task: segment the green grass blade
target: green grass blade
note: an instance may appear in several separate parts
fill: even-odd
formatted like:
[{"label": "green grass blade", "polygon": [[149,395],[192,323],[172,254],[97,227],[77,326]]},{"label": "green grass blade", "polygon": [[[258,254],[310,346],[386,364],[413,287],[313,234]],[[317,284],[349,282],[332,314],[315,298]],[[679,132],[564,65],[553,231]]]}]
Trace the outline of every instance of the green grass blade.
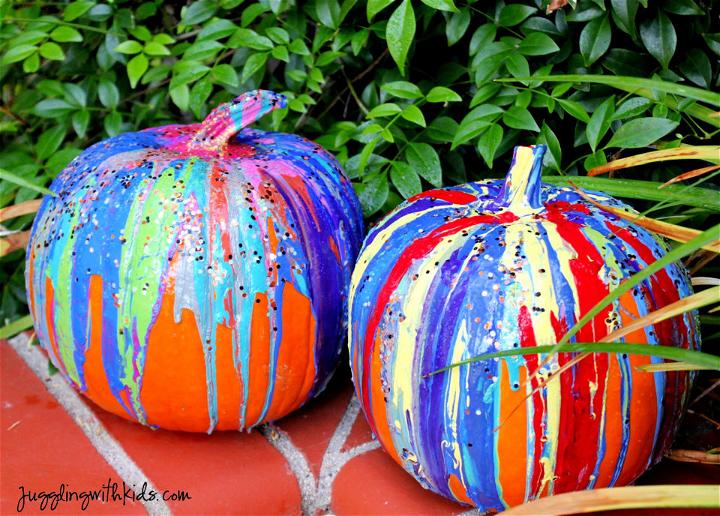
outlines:
[{"label": "green grass blade", "polygon": [[32,327],[33,322],[30,314],[15,320],[0,328],[0,339],[6,339],[14,336],[23,331]]},{"label": "green grass blade", "polygon": [[496,82],[515,82],[532,81],[555,82],[573,82],[603,84],[625,91],[635,93],[647,93],[652,94],[653,91],[667,93],[704,102],[720,107],[720,94],[708,90],[661,80],[622,76],[563,74],[561,75],[543,75],[521,78],[512,78],[496,79]]},{"label": "green grass blade", "polygon": [[[641,270],[615,288],[582,317],[563,337],[556,346],[560,347],[567,344],[572,337],[607,306],[635,287],[641,282],[661,270],[666,266],[686,256],[708,244],[720,238],[720,223],[702,233],[692,240],[673,249],[660,259]],[[720,361],[720,357],[715,359]]]},{"label": "green grass blade", "polygon": [[47,195],[55,196],[56,194],[48,189],[42,186],[37,185],[6,170],[0,168],[0,180],[8,181],[19,186],[29,188],[42,194]]},{"label": "green grass blade", "polygon": [[659,189],[663,183],[650,181],[599,177],[573,176],[543,176],[543,182],[555,185],[568,186],[572,183],[583,189],[595,190],[615,196],[627,198],[658,201],[672,201],[717,212],[720,212],[720,192],[706,188],[702,188],[682,185],[669,185]]},{"label": "green grass blade", "polygon": [[455,367],[485,360],[515,356],[538,354],[577,353],[615,353],[651,356],[690,364],[698,368],[720,370],[720,357],[711,354],[672,346],[614,342],[586,342],[580,343],[557,345],[545,345],[523,348],[516,348],[484,354],[454,363],[425,375],[427,377],[443,372]]}]

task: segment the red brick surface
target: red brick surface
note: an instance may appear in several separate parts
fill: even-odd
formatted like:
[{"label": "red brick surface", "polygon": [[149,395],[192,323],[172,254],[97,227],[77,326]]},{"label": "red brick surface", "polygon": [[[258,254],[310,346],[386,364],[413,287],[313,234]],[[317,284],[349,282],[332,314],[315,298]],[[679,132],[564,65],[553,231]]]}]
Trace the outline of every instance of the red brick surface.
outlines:
[{"label": "red brick surface", "polygon": [[[423,489],[377,446],[361,413],[353,420],[352,391],[347,370],[343,368],[324,394],[295,413],[263,431],[256,430],[249,434],[222,432],[210,435],[150,430],[105,412],[78,397],[78,402],[88,404],[106,432],[118,441],[143,476],[159,490],[187,490],[193,498],[182,502],[167,501],[168,508],[176,514],[293,514],[330,511],[337,514],[459,514],[469,509]],[[2,414],[0,514],[14,514],[21,484],[34,490],[57,490],[62,482],[77,490],[96,489],[110,479],[122,483],[122,476],[108,464],[80,428],[7,342],[0,342]],[[665,462],[646,474],[638,483],[720,483],[720,471],[717,467]],[[120,503],[103,504],[93,502],[87,514],[146,513],[145,507],[138,503],[124,506]],[[317,482],[322,473],[334,473],[324,462],[348,460],[329,482]],[[79,503],[59,504],[57,513],[78,514]],[[365,452],[349,459],[348,451],[364,445]],[[24,513],[39,514],[37,504],[28,504]],[[626,511],[621,514],[661,514],[656,511]],[[343,418],[350,423],[344,434],[338,425]],[[708,514],[713,511],[683,511],[682,514]],[[329,507],[323,504],[324,491],[330,500]],[[330,445],[334,435],[338,449]],[[681,514],[677,511],[666,511],[662,514]],[[298,466],[307,473],[298,475]]]},{"label": "red brick surface", "polygon": [[[21,492],[19,487],[23,486],[26,491],[58,491],[64,482],[68,489],[82,490],[99,488],[111,478],[115,481],[121,481],[116,473],[99,455],[82,432],[35,375],[4,341],[0,346],[0,389],[2,406],[1,417],[0,513],[4,515],[15,512]],[[138,511],[138,505],[106,504],[90,504],[87,513],[104,514]],[[67,504],[58,504],[56,514],[78,514],[80,507],[78,501]],[[26,502],[23,514],[40,514],[38,503]]]}]

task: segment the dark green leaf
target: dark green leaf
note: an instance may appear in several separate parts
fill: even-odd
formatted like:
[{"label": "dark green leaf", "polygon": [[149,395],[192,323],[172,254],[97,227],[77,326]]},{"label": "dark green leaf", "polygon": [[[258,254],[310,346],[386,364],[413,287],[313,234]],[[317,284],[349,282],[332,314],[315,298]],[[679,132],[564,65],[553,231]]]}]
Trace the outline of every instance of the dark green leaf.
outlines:
[{"label": "dark green leaf", "polygon": [[73,106],[64,100],[60,99],[45,99],[38,103],[33,110],[37,116],[45,118],[53,118],[67,114],[75,109]]},{"label": "dark green leaf", "polygon": [[395,81],[381,85],[381,90],[398,98],[411,99],[421,98],[423,95],[419,87],[407,81]]},{"label": "dark green leaf", "polygon": [[564,111],[565,111],[574,117],[586,123],[590,122],[590,119],[586,111],[581,104],[575,101],[567,99],[556,99]]},{"label": "dark green leaf", "polygon": [[680,71],[692,82],[703,88],[709,89],[712,81],[712,68],[710,60],[704,52],[698,48],[692,48],[687,51],[687,56],[683,62],[679,66]]},{"label": "dark green leaf", "polygon": [[621,120],[639,115],[646,111],[652,103],[652,101],[643,97],[631,97],[625,101],[618,107],[613,116],[613,120]]},{"label": "dark green leaf", "polygon": [[356,190],[363,209],[363,214],[367,217],[378,211],[383,205],[388,196],[389,190],[387,177],[383,175],[379,175],[372,178],[366,182],[359,185],[355,183]]},{"label": "dark green leaf", "polygon": [[675,52],[677,41],[675,29],[670,19],[662,12],[658,12],[657,17],[653,18],[642,23],[640,27],[640,34],[642,42],[650,54],[657,59],[666,70]]},{"label": "dark green leaf", "polygon": [[492,124],[482,135],[478,140],[477,149],[485,162],[490,168],[492,167],[496,152],[503,138],[503,127],[499,124]]},{"label": "dark green leaf", "polygon": [[635,38],[637,37],[637,32],[635,18],[638,10],[639,4],[638,0],[611,0],[612,9],[617,26],[623,31]]},{"label": "dark green leaf", "polygon": [[[207,40],[203,41],[198,41],[185,50],[182,59],[202,61],[216,56],[220,49],[224,48],[224,45],[216,41]],[[147,46],[146,48],[146,53],[151,54],[147,51]]]},{"label": "dark green leaf", "polygon": [[662,8],[666,11],[677,15],[692,16],[698,16],[706,13],[692,0],[672,0],[674,1],[664,3]]},{"label": "dark green leaf", "polygon": [[377,106],[370,110],[367,115],[368,119],[386,117],[392,116],[401,112],[402,110],[397,104],[393,103],[385,103]]},{"label": "dark green leaf", "polygon": [[559,140],[551,128],[544,121],[538,142],[547,145],[549,152],[546,153],[544,159],[544,166],[558,171],[561,170],[562,152]]},{"label": "dark green leaf", "polygon": [[421,110],[415,105],[408,105],[402,110],[401,117],[422,127],[426,127],[426,122],[423,114]]},{"label": "dark green leaf", "polygon": [[317,17],[322,24],[332,29],[336,29],[338,27],[340,19],[340,6],[336,0],[316,0],[315,5]]},{"label": "dark green leaf", "polygon": [[199,0],[182,9],[182,23],[186,25],[192,25],[199,24],[211,18],[215,13],[217,9],[217,3],[210,0]]},{"label": "dark green leaf", "polygon": [[451,149],[454,149],[463,144],[476,138],[488,129],[492,124],[493,126],[492,120],[487,119],[471,118],[465,117],[459,126],[456,134],[453,139]]},{"label": "dark green leaf", "polygon": [[392,182],[400,194],[406,199],[421,192],[422,188],[420,179],[412,166],[404,162],[393,162],[390,174]]},{"label": "dark green leaf", "polygon": [[487,23],[477,28],[470,41],[469,54],[472,56],[476,54],[480,49],[485,47],[488,44],[494,41],[497,31],[497,27],[492,23]]},{"label": "dark green leaf", "polygon": [[610,46],[611,36],[611,30],[609,18],[606,16],[595,19],[586,25],[580,35],[579,46],[586,66],[590,66],[606,52]]},{"label": "dark green leaf", "polygon": [[115,111],[113,111],[104,118],[103,122],[105,130],[109,136],[114,136],[120,133],[122,128],[122,118],[121,114]]},{"label": "dark green leaf", "polygon": [[131,87],[134,88],[142,76],[148,68],[149,64],[147,57],[143,54],[138,54],[129,61],[127,65],[127,71]]},{"label": "dark green leaf", "polygon": [[63,12],[63,19],[66,21],[72,21],[80,17],[84,14],[94,5],[94,1],[78,0],[67,5]]},{"label": "dark green leaf", "polygon": [[[212,83],[210,81],[208,76],[194,83],[190,90],[189,101],[190,108],[197,118],[202,118],[206,112],[205,108],[205,104],[213,89]],[[229,66],[231,65],[217,65],[211,73],[211,76],[217,74],[216,69],[219,67]],[[238,82],[237,74],[235,74],[235,80]],[[220,84],[225,84],[220,81],[216,79]],[[220,75],[227,73],[221,71]],[[230,79],[229,75],[225,79]],[[233,68],[233,73],[235,72]]]},{"label": "dark green leaf", "polygon": [[72,119],[72,125],[77,135],[81,138],[85,136],[90,119],[90,112],[85,109],[74,112]]},{"label": "dark green leaf", "polygon": [[606,147],[635,148],[645,147],[655,142],[672,131],[679,123],[664,118],[647,117],[631,120],[623,124],[615,133]]},{"label": "dark green leaf", "polygon": [[210,75],[214,82],[231,87],[235,87],[239,86],[239,79],[235,70],[231,65],[225,64],[220,64],[213,68]]},{"label": "dark green leaf", "polygon": [[248,48],[256,50],[269,50],[273,48],[273,44],[271,40],[265,36],[261,36],[251,29],[241,28],[236,30],[234,34],[230,38],[227,43],[227,48]]},{"label": "dark green leaf", "polygon": [[448,11],[453,12],[457,12],[457,8],[455,5],[453,0],[421,0],[424,4],[437,10]]},{"label": "dark green leaf", "polygon": [[242,83],[246,82],[249,78],[262,69],[267,61],[268,57],[268,53],[255,53],[250,56],[246,61],[243,69],[241,81]]},{"label": "dark green leaf", "polygon": [[116,46],[113,50],[116,52],[124,54],[137,54],[143,50],[143,45],[136,41],[132,40],[128,40],[123,42]]},{"label": "dark green leaf", "polygon": [[98,86],[98,97],[103,106],[113,109],[119,104],[119,92],[114,82],[108,79],[102,79]]},{"label": "dark green leaf", "polygon": [[554,23],[549,19],[543,16],[533,16],[524,21],[521,27],[523,33],[528,36],[536,32],[550,34],[554,36],[560,35],[560,32]]},{"label": "dark green leaf", "polygon": [[38,50],[39,54],[46,59],[50,59],[54,61],[61,61],[65,59],[65,54],[57,43],[49,41],[42,44]]},{"label": "dark green leaf", "polygon": [[258,3],[254,3],[243,9],[241,17],[241,26],[246,27],[252,23],[257,17],[266,12],[270,10],[268,6]]},{"label": "dark green leaf", "polygon": [[58,150],[64,139],[66,134],[66,129],[64,125],[59,124],[43,132],[40,136],[35,147],[37,156],[43,162]]},{"label": "dark green leaf", "polygon": [[488,83],[478,88],[470,103],[470,108],[473,108],[483,103],[487,100],[493,97],[501,90],[501,86],[498,84],[492,83]]},{"label": "dark green leaf", "polygon": [[415,34],[416,25],[414,12],[410,0],[403,0],[401,4],[395,9],[388,22],[386,30],[386,37],[389,50],[399,69],[404,75],[407,56]]},{"label": "dark green leaf", "polygon": [[720,56],[720,33],[716,33],[714,34],[703,34],[703,38],[708,46],[716,55]]},{"label": "dark green leaf", "polygon": [[57,42],[65,43],[66,42],[78,42],[83,41],[83,37],[80,32],[75,29],[71,27],[63,26],[59,26],[54,29],[50,34],[51,39]]},{"label": "dark green leaf", "polygon": [[170,51],[166,46],[156,41],[151,41],[145,44],[144,51],[148,56],[165,56],[170,55]]},{"label": "dark green leaf", "polygon": [[540,129],[531,114],[527,109],[516,106],[511,106],[503,115],[503,121],[507,126],[515,129],[539,132]]},{"label": "dark green leaf", "polygon": [[586,137],[594,153],[598,144],[610,127],[614,113],[615,99],[613,95],[598,106],[595,110],[586,127]]},{"label": "dark green leaf", "polygon": [[177,107],[182,111],[188,110],[189,106],[190,96],[190,92],[189,88],[187,84],[183,84],[183,85],[170,89],[169,93],[172,100]]},{"label": "dark green leaf", "polygon": [[550,54],[560,50],[556,43],[547,35],[539,32],[533,32],[520,42],[519,49],[520,53],[527,56],[537,56]]},{"label": "dark green leaf", "polygon": [[431,184],[436,187],[442,186],[442,172],[438,155],[434,148],[426,143],[420,143],[414,142],[407,145],[405,152],[406,160],[414,169],[419,175]]},{"label": "dark green leaf", "polygon": [[[300,39],[296,39],[291,42],[289,46],[289,51],[295,54],[302,56],[306,56],[310,55],[310,51],[304,41]],[[367,31],[366,32],[367,35]]]},{"label": "dark green leaf", "polygon": [[366,8],[366,12],[368,21],[372,21],[372,20],[377,14],[388,6],[393,3],[394,0],[368,0]]},{"label": "dark green leaf", "polygon": [[430,139],[436,142],[445,143],[451,142],[456,134],[458,129],[458,124],[452,118],[445,116],[439,116],[430,123],[427,129],[427,134]]},{"label": "dark green leaf", "polygon": [[24,60],[26,58],[37,51],[37,47],[33,45],[19,45],[12,48],[5,52],[0,61],[3,65],[5,65]]},{"label": "dark green leaf", "polygon": [[521,55],[522,54],[514,53],[509,55],[506,61],[506,67],[508,71],[512,76],[517,77],[528,77],[530,74],[529,64],[526,58]]},{"label": "dark green leaf", "polygon": [[583,166],[586,171],[588,171],[595,167],[603,165],[607,163],[607,159],[604,150],[599,150],[588,156],[583,162]]},{"label": "dark green leaf", "polygon": [[507,4],[501,10],[498,19],[498,25],[505,27],[512,27],[521,23],[527,18],[537,11],[536,7],[518,4]]},{"label": "dark green leaf", "polygon": [[238,28],[232,21],[224,19],[218,19],[206,25],[200,32],[197,37],[197,40],[218,40],[232,35],[236,30]]},{"label": "dark green leaf", "polygon": [[430,90],[426,96],[426,100],[431,103],[452,102],[458,102],[462,100],[461,96],[452,90],[448,88],[440,86],[436,86]]},{"label": "dark green leaf", "polygon": [[464,8],[451,15],[446,25],[446,34],[448,41],[448,45],[451,46],[458,42],[463,37],[469,26],[470,22],[470,12],[468,8]]},{"label": "dark green leaf", "polygon": [[32,73],[36,72],[39,68],[40,64],[40,59],[38,53],[33,53],[23,61],[23,71],[26,73]]},{"label": "dark green leaf", "polygon": [[265,31],[268,37],[276,43],[286,45],[290,44],[290,39],[289,35],[287,31],[279,27],[268,27]]}]

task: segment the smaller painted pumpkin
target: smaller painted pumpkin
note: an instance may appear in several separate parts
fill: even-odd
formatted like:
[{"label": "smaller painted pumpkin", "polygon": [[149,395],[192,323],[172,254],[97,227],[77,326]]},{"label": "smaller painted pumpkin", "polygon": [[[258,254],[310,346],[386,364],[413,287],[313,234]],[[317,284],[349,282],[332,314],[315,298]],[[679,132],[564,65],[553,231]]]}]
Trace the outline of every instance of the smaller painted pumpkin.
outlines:
[{"label": "smaller painted pumpkin", "polygon": [[[367,236],[353,274],[350,297],[349,346],[354,385],[367,419],[386,451],[425,487],[454,500],[488,510],[501,510],[539,497],[571,491],[629,484],[660,458],[669,445],[682,413],[691,378],[687,372],[647,373],[635,370],[655,358],[595,353],[531,395],[539,378],[528,378],[545,356],[530,355],[465,364],[428,378],[427,373],[487,352],[554,343],[616,285],[666,254],[666,244],[644,230],[594,206],[572,189],[541,184],[541,167],[545,146],[516,147],[511,169],[505,181],[484,181],[422,193],[409,199],[382,220]],[[597,316],[574,337],[576,342],[597,342],[624,323],[692,294],[688,274],[678,263],[664,268]],[[668,344],[697,350],[699,338],[695,316],[689,313],[628,334],[627,343]],[[573,356],[560,353],[538,371],[544,380]],[[603,194],[586,192],[596,202],[628,210],[624,204]]]},{"label": "smaller painted pumpkin", "polygon": [[350,274],[363,234],[362,214],[352,187],[336,160],[319,146],[299,136],[245,128],[260,117],[286,104],[284,96],[261,90],[248,93],[215,109],[202,124],[165,126],[121,135],[95,144],[74,160],[51,184],[56,197],[46,197],[35,220],[27,253],[26,284],[37,336],[53,362],[73,386],[106,410],[140,423],[171,429],[210,432],[215,429],[245,429],[287,415],[323,389],[338,362],[346,321],[345,307]]}]

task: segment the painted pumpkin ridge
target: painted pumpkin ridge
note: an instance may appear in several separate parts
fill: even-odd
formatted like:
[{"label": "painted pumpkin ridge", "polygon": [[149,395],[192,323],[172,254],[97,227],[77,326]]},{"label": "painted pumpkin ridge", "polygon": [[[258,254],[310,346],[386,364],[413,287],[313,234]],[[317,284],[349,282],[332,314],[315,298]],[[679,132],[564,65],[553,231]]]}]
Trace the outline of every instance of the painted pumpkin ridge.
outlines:
[{"label": "painted pumpkin ridge", "polygon": [[[353,273],[350,295],[349,349],[355,388],[371,427],[389,454],[423,485],[445,496],[487,510],[497,510],[552,493],[628,484],[663,455],[682,412],[692,376],[685,372],[646,374],[634,370],[637,365],[658,361],[647,357],[600,354],[591,356],[527,399],[538,380],[525,381],[545,356],[521,356],[463,365],[430,377],[425,374],[490,351],[555,344],[573,324],[619,283],[666,253],[663,240],[587,202],[575,190],[541,184],[540,171],[544,146],[516,148],[510,173],[504,181],[489,180],[420,193],[394,209],[369,232]],[[692,293],[687,271],[673,263],[600,313],[572,339],[584,342],[598,341],[626,322]],[[699,347],[695,315],[685,314],[628,335],[628,342]],[[552,356],[537,374],[544,379],[573,357],[565,353]],[[627,208],[622,202],[592,191],[591,196],[605,205]]]},{"label": "painted pumpkin ridge", "polygon": [[201,124],[167,126],[120,135],[90,147],[63,170],[50,187],[60,196],[45,199],[35,220],[30,241],[26,281],[38,338],[67,379],[104,408],[147,425],[183,430],[244,429],[281,417],[321,391],[335,368],[346,318],[343,311],[352,267],[360,245],[363,225],[359,203],[350,183],[333,157],[315,144],[299,136],[246,128],[256,118],[284,105],[283,97],[271,92],[250,92],[220,107]]}]

